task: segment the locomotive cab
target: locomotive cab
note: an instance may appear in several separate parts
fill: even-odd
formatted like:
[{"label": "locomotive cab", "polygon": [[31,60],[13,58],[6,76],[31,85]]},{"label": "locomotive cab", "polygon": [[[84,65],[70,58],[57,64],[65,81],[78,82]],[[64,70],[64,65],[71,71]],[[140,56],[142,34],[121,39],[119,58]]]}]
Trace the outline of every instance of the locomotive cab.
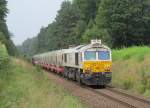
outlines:
[{"label": "locomotive cab", "polygon": [[112,71],[111,73],[112,64],[111,51],[108,47],[106,47],[101,45],[101,43],[96,41],[96,42],[91,44],[90,47],[91,48],[86,49],[83,53],[83,82],[87,84],[88,85],[105,85],[111,82]]}]

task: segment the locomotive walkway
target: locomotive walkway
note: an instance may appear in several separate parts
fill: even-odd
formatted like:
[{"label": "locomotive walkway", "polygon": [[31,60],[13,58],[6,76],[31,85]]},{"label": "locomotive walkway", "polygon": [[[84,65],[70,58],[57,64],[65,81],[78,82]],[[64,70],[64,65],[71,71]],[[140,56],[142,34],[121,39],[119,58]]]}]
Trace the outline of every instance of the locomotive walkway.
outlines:
[{"label": "locomotive walkway", "polygon": [[150,108],[150,100],[146,99],[145,99],[142,97],[137,96],[126,93],[110,87],[104,88],[106,89],[95,89],[87,87],[82,86],[82,87],[75,83],[76,82],[65,80],[64,78],[60,77],[59,76],[52,73],[47,73],[50,79],[58,85],[64,87],[67,91],[71,92],[72,95],[79,97],[79,98],[83,103],[88,104],[89,107],[94,108]]}]

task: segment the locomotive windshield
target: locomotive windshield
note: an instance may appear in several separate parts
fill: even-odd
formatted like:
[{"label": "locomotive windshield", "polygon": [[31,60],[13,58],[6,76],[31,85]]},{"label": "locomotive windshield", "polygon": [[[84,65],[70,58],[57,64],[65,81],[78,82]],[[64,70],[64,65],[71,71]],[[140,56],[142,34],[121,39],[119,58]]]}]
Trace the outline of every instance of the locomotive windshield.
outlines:
[{"label": "locomotive windshield", "polygon": [[96,52],[94,51],[86,51],[84,54],[84,59],[87,60],[96,60]]},{"label": "locomotive windshield", "polygon": [[109,51],[99,51],[98,54],[98,59],[101,60],[110,60],[110,55]]}]

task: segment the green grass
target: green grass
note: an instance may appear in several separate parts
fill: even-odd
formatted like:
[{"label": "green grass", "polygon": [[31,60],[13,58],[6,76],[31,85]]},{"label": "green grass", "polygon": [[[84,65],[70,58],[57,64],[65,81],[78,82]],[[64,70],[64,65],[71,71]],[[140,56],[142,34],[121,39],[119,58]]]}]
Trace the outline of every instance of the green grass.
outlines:
[{"label": "green grass", "polygon": [[143,61],[145,56],[148,55],[150,55],[150,47],[145,46],[141,47],[135,47],[137,46],[134,47],[126,48],[119,50],[113,50],[113,59],[114,61],[119,60],[125,60],[134,59],[139,61]]},{"label": "green grass", "polygon": [[113,50],[113,79],[112,84],[116,86],[124,89],[129,90],[133,92],[139,93],[147,97],[150,97],[150,47],[149,47],[143,46],[145,47],[136,47],[126,48],[119,50]]},{"label": "green grass", "polygon": [[2,69],[0,71],[0,108],[85,108],[85,106],[81,104],[81,103],[77,98],[73,96],[69,93],[65,91],[65,90],[48,79],[48,77],[41,69],[37,67],[33,67],[29,64],[21,60],[17,59],[12,59],[7,67],[8,68]]}]

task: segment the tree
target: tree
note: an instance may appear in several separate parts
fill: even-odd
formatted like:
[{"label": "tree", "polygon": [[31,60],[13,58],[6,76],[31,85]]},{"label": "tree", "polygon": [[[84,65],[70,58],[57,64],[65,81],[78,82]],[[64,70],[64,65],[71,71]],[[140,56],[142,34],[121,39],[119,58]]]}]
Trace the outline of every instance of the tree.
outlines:
[{"label": "tree", "polygon": [[149,28],[150,14],[148,13],[150,5],[148,1],[149,0],[102,0],[102,1],[99,8],[98,14],[96,20],[96,24],[97,24],[99,29],[104,29],[109,34],[111,41],[113,47],[119,47],[137,45],[148,44],[149,42],[150,41],[146,42],[145,39],[145,35],[148,39],[148,35],[150,30]]},{"label": "tree", "polygon": [[[68,1],[64,1],[62,4],[61,8],[58,12],[58,13],[54,22],[50,24],[46,27],[41,28],[41,29],[37,37],[35,37],[37,41],[34,45],[36,47],[31,47],[31,42],[35,43],[34,42],[35,38],[25,41],[25,43],[29,49],[27,52],[35,52],[31,54],[31,55],[35,53],[40,53],[64,48],[68,48],[68,46],[73,44],[77,45],[82,43],[86,43],[90,41],[92,39],[102,39],[103,42],[110,46],[114,48],[129,47],[127,46],[138,45],[146,45],[150,44],[150,12],[149,14],[150,8],[150,0],[73,0],[73,2]],[[29,43],[27,42],[30,41]]]},{"label": "tree", "polygon": [[3,45],[4,43],[7,48],[9,54],[12,55],[16,55],[17,50],[14,44],[10,38],[10,33],[9,33],[7,25],[5,19],[7,15],[8,11],[7,6],[7,1],[5,0],[0,0],[0,41],[2,41]]},{"label": "tree", "polygon": [[56,18],[56,26],[57,32],[55,32],[54,36],[57,36],[57,38],[60,44],[59,48],[60,46],[60,48],[67,47],[71,44],[76,44],[77,40],[76,36],[74,36],[74,29],[76,26],[76,25],[81,18],[83,16],[79,13],[81,12],[73,5],[72,5],[70,1],[65,1],[64,3],[63,1],[60,11],[59,10],[58,14]]},{"label": "tree", "polygon": [[6,40],[5,36],[1,31],[0,33],[0,40],[2,44],[5,44],[7,40]]},{"label": "tree", "polygon": [[25,57],[28,58],[32,57],[33,55],[37,53],[37,45],[38,47],[37,43],[37,41],[38,43],[37,38],[33,37],[35,38],[28,39],[24,42],[23,43],[21,46],[17,46],[18,49],[20,54]]},{"label": "tree", "polygon": [[5,0],[0,0],[0,20],[5,20],[5,16],[6,17],[8,12],[7,5],[7,1]]},{"label": "tree", "polygon": [[95,19],[98,9],[99,5],[101,0],[74,0],[73,3],[77,8],[78,9],[80,10],[83,16],[82,20],[85,22],[85,25],[83,29],[84,29],[82,33],[80,33],[80,40],[83,40],[80,43],[82,42],[85,43],[89,42],[91,39],[96,38],[101,38],[99,30],[98,30],[96,25],[95,23]]},{"label": "tree", "polygon": [[75,0],[73,1],[74,5],[76,5],[78,7],[83,14],[84,16],[84,20],[88,23],[91,19],[94,20],[96,16],[98,8],[100,1],[101,0]]}]

